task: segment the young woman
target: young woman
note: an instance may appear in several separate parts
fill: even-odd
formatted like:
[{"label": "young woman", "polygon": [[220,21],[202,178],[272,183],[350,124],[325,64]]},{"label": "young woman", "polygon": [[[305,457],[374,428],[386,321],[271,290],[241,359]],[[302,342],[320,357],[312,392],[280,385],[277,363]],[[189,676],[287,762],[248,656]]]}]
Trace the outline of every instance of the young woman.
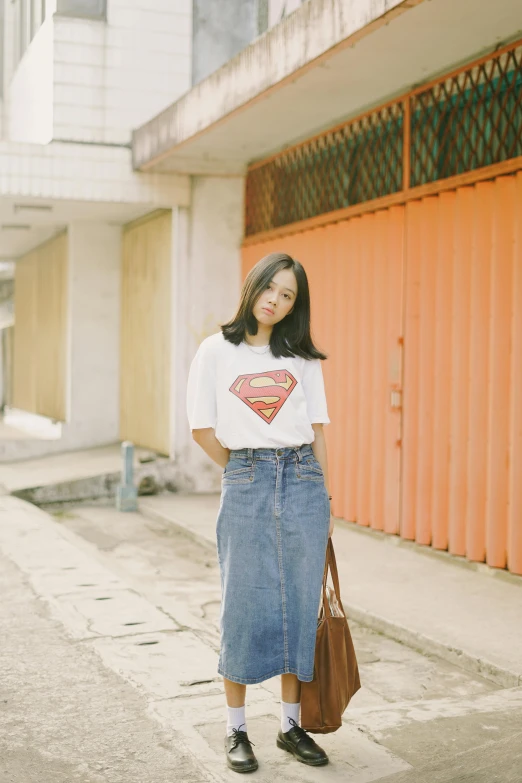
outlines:
[{"label": "young woman", "polygon": [[239,772],[251,772],[259,767],[247,734],[245,711],[246,686],[281,674],[281,727],[276,740],[279,747],[292,753],[299,761],[316,766],[328,763],[328,756],[299,725],[300,683],[313,680],[316,629],[327,543],[333,529],[328,490],[328,470],[323,425],[329,423],[321,362],[326,356],[315,347],[310,336],[310,301],[307,277],[302,265],[285,253],[272,253],[259,261],[245,279],[236,315],[221,330],[202,341],[192,362],[187,386],[187,414],[194,439],[214,461],[224,468],[216,532],[222,596],[220,621],[221,643],[218,671],[223,677],[227,704],[227,730],[224,744],[228,767]]}]

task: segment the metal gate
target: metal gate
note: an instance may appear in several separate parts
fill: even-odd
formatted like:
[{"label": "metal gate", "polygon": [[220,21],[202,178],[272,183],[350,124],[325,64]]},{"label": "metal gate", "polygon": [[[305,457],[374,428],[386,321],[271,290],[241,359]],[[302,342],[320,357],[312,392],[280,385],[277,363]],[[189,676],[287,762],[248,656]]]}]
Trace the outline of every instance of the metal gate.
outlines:
[{"label": "metal gate", "polygon": [[331,423],[325,429],[328,445],[330,482],[334,514],[353,522],[391,533],[399,533],[402,348],[402,285],[404,222],[404,207],[394,208],[290,236],[285,239],[244,247],[243,275],[263,256],[275,250],[283,250],[296,257],[305,267],[311,288],[313,336],[317,343],[330,357],[323,365]]},{"label": "metal gate", "polygon": [[68,362],[67,352],[68,306],[68,235],[64,232],[31,251],[17,261],[15,271],[15,315],[13,357],[13,376],[12,405],[16,408],[58,421],[65,421],[67,417],[67,384]]},{"label": "metal gate", "polygon": [[497,567],[509,567],[514,573],[522,573],[522,286],[522,172],[406,204],[406,238],[404,412],[404,456],[401,535]]},{"label": "metal gate", "polygon": [[122,440],[127,439],[141,446],[167,455],[170,449],[171,285],[171,231],[172,219],[170,210],[149,216],[126,226],[123,235],[122,279],[120,433]]},{"label": "metal gate", "polygon": [[339,517],[495,566],[522,574],[522,397],[522,171],[322,227],[244,247],[244,274],[265,254],[279,249],[296,256],[305,266],[311,286],[313,337],[330,358],[323,365],[332,425],[326,427],[334,515]]}]

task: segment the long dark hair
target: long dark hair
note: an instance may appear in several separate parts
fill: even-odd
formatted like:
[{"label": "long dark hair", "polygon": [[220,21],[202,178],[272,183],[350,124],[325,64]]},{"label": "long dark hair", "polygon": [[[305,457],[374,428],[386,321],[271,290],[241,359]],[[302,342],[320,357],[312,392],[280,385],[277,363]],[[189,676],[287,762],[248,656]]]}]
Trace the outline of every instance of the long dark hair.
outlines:
[{"label": "long dark hair", "polygon": [[253,312],[253,305],[277,272],[283,269],[292,269],[296,278],[298,289],[292,312],[273,327],[270,339],[270,350],[276,358],[298,356],[308,359],[326,359],[327,355],[316,348],[312,340],[310,330],[310,299],[307,275],[302,265],[286,253],[274,252],[264,257],[250,270],[243,284],[239,304],[235,315],[229,322],[220,325],[225,339],[238,346],[245,339],[247,331],[253,335],[257,334],[258,324]]}]

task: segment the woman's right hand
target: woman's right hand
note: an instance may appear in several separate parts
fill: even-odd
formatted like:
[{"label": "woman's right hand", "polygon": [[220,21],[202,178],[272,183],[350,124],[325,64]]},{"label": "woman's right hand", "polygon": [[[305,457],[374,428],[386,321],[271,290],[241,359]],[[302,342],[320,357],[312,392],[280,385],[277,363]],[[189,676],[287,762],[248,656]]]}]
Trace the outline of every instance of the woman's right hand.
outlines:
[{"label": "woman's right hand", "polygon": [[214,428],[192,429],[192,437],[211,459],[223,468],[225,467],[229,460],[230,456],[230,449],[223,447],[216,437]]}]

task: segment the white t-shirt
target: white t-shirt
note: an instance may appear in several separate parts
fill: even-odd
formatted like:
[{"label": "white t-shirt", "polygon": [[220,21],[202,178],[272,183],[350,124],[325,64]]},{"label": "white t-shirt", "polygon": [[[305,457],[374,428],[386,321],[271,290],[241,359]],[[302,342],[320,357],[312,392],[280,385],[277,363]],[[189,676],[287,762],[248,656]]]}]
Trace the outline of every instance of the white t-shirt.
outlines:
[{"label": "white t-shirt", "polygon": [[320,359],[307,360],[301,357],[287,357],[275,358],[269,348],[250,346],[243,342],[237,346],[226,340],[221,331],[203,340],[192,361],[187,384],[187,412],[190,429],[214,427],[216,437],[223,446],[228,449],[295,446],[311,443],[315,436],[311,423],[329,423],[321,363]]}]

